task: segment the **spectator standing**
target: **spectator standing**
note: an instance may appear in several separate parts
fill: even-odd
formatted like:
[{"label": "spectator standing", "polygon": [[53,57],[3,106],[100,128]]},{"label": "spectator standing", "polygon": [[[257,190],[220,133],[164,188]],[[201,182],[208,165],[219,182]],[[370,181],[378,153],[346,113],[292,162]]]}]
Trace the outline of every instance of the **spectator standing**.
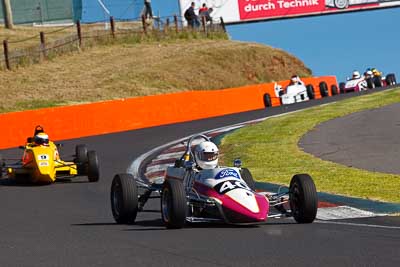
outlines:
[{"label": "spectator standing", "polygon": [[187,21],[189,26],[193,28],[201,26],[198,20],[198,16],[195,13],[195,4],[196,3],[192,2],[190,7],[185,11],[184,16]]},{"label": "spectator standing", "polygon": [[201,8],[199,10],[199,16],[204,12],[208,10],[208,6],[207,8],[206,3],[203,3]]},{"label": "spectator standing", "polygon": [[205,17],[207,23],[208,22],[210,21],[212,24],[212,19],[210,15],[210,14],[213,10],[213,8],[207,8],[201,11],[199,11],[199,20],[202,21],[202,17]]},{"label": "spectator standing", "polygon": [[152,19],[153,17],[151,4],[151,0],[144,0],[144,4],[145,8],[144,15],[146,19],[148,18]]}]

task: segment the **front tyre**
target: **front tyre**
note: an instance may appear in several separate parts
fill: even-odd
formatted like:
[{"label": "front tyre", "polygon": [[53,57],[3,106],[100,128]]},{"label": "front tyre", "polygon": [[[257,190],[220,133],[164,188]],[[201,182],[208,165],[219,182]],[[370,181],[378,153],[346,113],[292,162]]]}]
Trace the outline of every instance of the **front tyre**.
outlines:
[{"label": "front tyre", "polygon": [[314,183],[311,177],[307,174],[295,174],[290,182],[289,193],[289,198],[290,206],[294,219],[299,223],[312,223],[316,217],[318,205],[318,200],[316,188]]},{"label": "front tyre", "polygon": [[89,151],[87,154],[88,158],[87,173],[89,182],[97,182],[99,179],[99,168],[98,159],[97,155],[95,151]]},{"label": "front tyre", "polygon": [[307,96],[308,94],[309,99],[315,99],[315,94],[313,85],[310,84],[306,86],[307,92]]},{"label": "front tyre", "polygon": [[112,213],[115,220],[118,224],[130,224],[134,223],[137,215],[138,209],[138,191],[136,181],[132,175],[124,173],[122,174],[118,174],[114,176],[111,187],[111,193],[110,195],[111,199],[111,203]]},{"label": "front tyre", "polygon": [[86,145],[82,144],[75,146],[75,163],[77,164],[78,174],[81,175],[86,175],[87,173],[86,165],[88,161],[88,154],[87,156],[88,151]]},{"label": "front tyre", "polygon": [[168,179],[164,181],[161,198],[161,207],[162,219],[167,228],[172,229],[179,229],[183,227],[186,221],[187,203],[186,195],[183,183],[179,180],[173,179]]}]

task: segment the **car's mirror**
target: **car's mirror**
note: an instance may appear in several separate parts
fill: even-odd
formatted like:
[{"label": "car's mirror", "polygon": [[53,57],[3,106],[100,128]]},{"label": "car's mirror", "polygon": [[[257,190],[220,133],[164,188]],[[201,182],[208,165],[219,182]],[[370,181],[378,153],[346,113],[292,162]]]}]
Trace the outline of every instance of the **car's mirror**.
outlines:
[{"label": "car's mirror", "polygon": [[346,80],[349,81],[350,79],[351,78],[347,77]]},{"label": "car's mirror", "polygon": [[242,165],[242,161],[238,158],[236,159],[235,159],[233,163],[234,167],[240,168]]},{"label": "car's mirror", "polygon": [[27,139],[27,143],[32,143],[33,142],[33,138],[32,137],[28,137]]},{"label": "car's mirror", "polygon": [[25,149],[25,146],[19,146],[19,149]]},{"label": "car's mirror", "polygon": [[63,144],[62,143],[58,143],[55,145],[59,148],[63,147]]}]

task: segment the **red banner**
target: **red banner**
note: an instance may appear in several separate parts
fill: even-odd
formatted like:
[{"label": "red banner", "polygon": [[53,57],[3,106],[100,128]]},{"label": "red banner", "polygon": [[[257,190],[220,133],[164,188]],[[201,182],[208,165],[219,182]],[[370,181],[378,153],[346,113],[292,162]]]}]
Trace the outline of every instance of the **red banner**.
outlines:
[{"label": "red banner", "polygon": [[325,0],[238,0],[239,6],[239,12],[241,20],[262,18],[271,17],[287,16],[288,15],[304,14],[316,12],[320,12],[325,10]]}]

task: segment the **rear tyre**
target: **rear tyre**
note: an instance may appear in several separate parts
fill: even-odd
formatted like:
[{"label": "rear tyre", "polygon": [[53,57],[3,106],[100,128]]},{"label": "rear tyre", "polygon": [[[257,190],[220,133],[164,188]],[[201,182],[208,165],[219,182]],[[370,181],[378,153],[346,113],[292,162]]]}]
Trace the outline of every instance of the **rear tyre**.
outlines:
[{"label": "rear tyre", "polygon": [[312,223],[316,217],[318,205],[318,200],[316,188],[314,183],[311,177],[307,174],[298,174],[294,175],[290,183],[289,192],[289,198],[290,206],[294,219],[299,223]]},{"label": "rear tyre", "polygon": [[396,82],[395,74],[388,74],[386,77],[387,85],[394,85],[398,82]]},{"label": "rear tyre", "polygon": [[99,168],[98,159],[97,155],[95,151],[89,151],[87,155],[88,155],[88,161],[87,170],[88,180],[91,182],[97,182],[99,179]]},{"label": "rear tyre", "polygon": [[112,213],[115,220],[118,224],[133,224],[136,218],[138,210],[138,191],[136,183],[134,177],[130,174],[122,173],[124,174],[118,174],[114,176],[111,187],[111,193],[110,195],[111,199],[111,203]]},{"label": "rear tyre", "polygon": [[307,96],[308,94],[309,99],[313,99],[315,98],[315,94],[313,85],[310,84],[306,86],[307,92]]},{"label": "rear tyre", "polygon": [[77,165],[78,174],[81,175],[86,175],[87,173],[86,165],[88,161],[88,157],[87,155],[88,151],[86,145],[82,144],[75,146],[75,162]]},{"label": "rear tyre", "polygon": [[339,92],[337,87],[334,83],[331,87],[331,90],[332,96],[335,95],[337,95]]},{"label": "rear tyre", "polygon": [[339,89],[341,94],[345,93],[345,84],[346,83],[342,82],[340,83],[339,84]]},{"label": "rear tyre", "polygon": [[177,229],[181,228],[185,225],[187,209],[187,202],[186,195],[183,183],[179,180],[173,179],[168,179],[164,181],[161,198],[161,207],[162,219],[167,228],[172,229]]},{"label": "rear tyre", "polygon": [[248,168],[242,168],[240,171],[241,176],[242,178],[246,183],[248,187],[254,191],[255,191],[255,182],[251,173]]},{"label": "rear tyre", "polygon": [[326,97],[329,96],[328,86],[326,82],[323,81],[319,83],[319,85],[320,93],[322,97]]},{"label": "rear tyre", "polygon": [[271,98],[269,94],[267,93],[263,95],[265,96],[263,98],[264,102],[264,106],[267,107],[271,107],[272,105]]}]

